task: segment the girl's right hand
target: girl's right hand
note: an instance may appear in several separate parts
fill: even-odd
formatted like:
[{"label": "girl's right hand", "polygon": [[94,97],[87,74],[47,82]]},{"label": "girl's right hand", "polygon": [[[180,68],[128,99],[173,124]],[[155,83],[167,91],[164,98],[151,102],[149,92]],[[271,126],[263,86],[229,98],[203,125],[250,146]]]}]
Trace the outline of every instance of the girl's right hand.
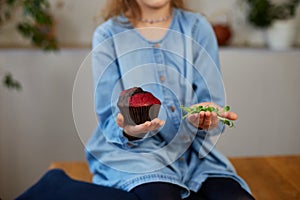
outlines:
[{"label": "girl's right hand", "polygon": [[143,138],[147,132],[153,131],[158,129],[164,125],[165,121],[156,118],[151,121],[146,121],[145,123],[137,125],[129,125],[125,124],[123,115],[120,113],[119,112],[116,118],[116,121],[119,127],[123,128],[124,133],[132,137],[139,138]]}]

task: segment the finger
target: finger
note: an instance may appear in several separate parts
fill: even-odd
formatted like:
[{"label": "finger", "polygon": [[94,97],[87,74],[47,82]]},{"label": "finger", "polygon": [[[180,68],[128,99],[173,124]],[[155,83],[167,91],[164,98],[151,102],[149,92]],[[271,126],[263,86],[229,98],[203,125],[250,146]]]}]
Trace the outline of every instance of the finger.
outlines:
[{"label": "finger", "polygon": [[154,130],[156,130],[160,128],[161,127],[160,123],[161,125],[161,120],[160,120],[157,118],[155,118],[155,119],[151,121],[151,127],[150,125],[149,129]]},{"label": "finger", "polygon": [[211,124],[211,112],[205,112],[205,116],[203,124],[203,129],[208,129]]},{"label": "finger", "polygon": [[[191,121],[193,125],[197,128],[201,127],[200,126],[201,116],[200,118],[200,113],[196,113],[198,114],[194,114],[190,117],[192,117]],[[203,117],[202,115],[202,119],[203,121]]]},{"label": "finger", "polygon": [[230,120],[237,120],[238,119],[238,115],[234,112],[229,111],[231,112],[226,112],[222,114],[222,117],[226,118]]},{"label": "finger", "polygon": [[146,131],[147,133],[147,129],[153,124],[149,121],[146,121],[145,123],[134,126],[134,129],[139,132],[142,131],[142,132]]},{"label": "finger", "polygon": [[159,119],[154,119],[156,120],[152,120],[150,125],[143,130],[146,132],[148,132],[156,130],[160,128],[162,126],[160,125],[161,123]]},{"label": "finger", "polygon": [[116,118],[116,122],[119,127],[123,128],[125,126],[124,122],[124,118],[122,114],[120,113],[119,112]]},{"label": "finger", "polygon": [[199,114],[198,126],[202,128],[203,128],[203,125],[205,117],[205,112],[203,111],[202,110]]},{"label": "finger", "polygon": [[151,123],[151,125],[147,128],[147,132],[150,131],[157,129],[155,128],[158,127],[158,122],[159,124],[158,120],[154,119],[156,120],[152,120]]},{"label": "finger", "polygon": [[160,124],[159,122],[160,127],[164,126],[165,122],[165,120],[160,120]]},{"label": "finger", "polygon": [[149,121],[146,122],[142,124],[136,125],[125,125],[124,130],[126,133],[132,136],[139,137],[145,133],[148,132],[148,127],[152,126],[151,125],[151,122]]},{"label": "finger", "polygon": [[218,120],[219,121],[216,113],[212,113],[211,116],[212,114],[211,120],[211,124],[209,128],[210,130],[216,128],[218,124]]}]

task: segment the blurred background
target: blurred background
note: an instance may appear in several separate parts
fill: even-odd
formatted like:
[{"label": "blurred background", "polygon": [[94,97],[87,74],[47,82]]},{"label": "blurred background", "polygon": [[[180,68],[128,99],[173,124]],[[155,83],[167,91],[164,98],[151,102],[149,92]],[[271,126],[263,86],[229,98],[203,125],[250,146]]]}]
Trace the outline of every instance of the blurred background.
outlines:
[{"label": "blurred background", "polygon": [[[0,0],[0,149],[0,200],[12,199],[38,180],[53,161],[65,161],[84,160],[84,143],[93,131],[96,122],[93,112],[93,94],[89,57],[93,31],[102,21],[99,15],[105,1],[101,0],[82,1],[78,0],[28,0],[24,1],[12,0],[8,1]],[[300,82],[300,12],[297,0],[279,0],[275,1],[257,0],[186,0],[188,7],[197,12],[204,14],[213,25],[220,47],[220,57],[227,97],[227,104],[240,115],[235,128],[226,130],[220,138],[214,138],[217,143],[217,148],[226,155],[231,157],[244,156],[285,155],[300,154],[300,137],[298,125],[300,109],[300,94],[299,90]]]}]

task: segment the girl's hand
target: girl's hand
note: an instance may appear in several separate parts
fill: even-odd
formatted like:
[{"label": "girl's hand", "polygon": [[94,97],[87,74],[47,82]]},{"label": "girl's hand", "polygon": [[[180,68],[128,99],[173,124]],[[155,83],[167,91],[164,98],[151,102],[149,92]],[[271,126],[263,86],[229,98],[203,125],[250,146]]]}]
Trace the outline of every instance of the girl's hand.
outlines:
[{"label": "girl's hand", "polygon": [[[219,122],[217,114],[215,112],[205,111],[207,112],[201,111],[200,113],[194,114],[189,115],[188,118],[189,122],[194,126],[205,130],[210,130],[216,128]],[[231,120],[237,120],[238,116],[236,113],[229,111],[231,112],[222,112],[223,109],[219,106],[213,103],[209,102],[205,102],[203,103],[197,104],[192,106],[192,107],[197,106],[208,106],[208,105],[219,109],[221,114],[221,117]]]},{"label": "girl's hand", "polygon": [[163,126],[165,122],[166,121],[161,120],[157,118],[153,119],[152,121],[148,121],[142,124],[136,125],[129,125],[125,124],[123,115],[120,113],[119,113],[116,118],[116,121],[119,127],[123,128],[124,132],[128,135],[135,138],[143,138],[147,132],[156,130]]}]

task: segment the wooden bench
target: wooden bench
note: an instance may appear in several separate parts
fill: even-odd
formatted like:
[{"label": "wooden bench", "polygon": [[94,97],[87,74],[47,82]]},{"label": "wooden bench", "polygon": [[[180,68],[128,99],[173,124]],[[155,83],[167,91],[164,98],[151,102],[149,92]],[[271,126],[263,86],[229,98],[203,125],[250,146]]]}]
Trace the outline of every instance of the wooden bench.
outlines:
[{"label": "wooden bench", "polygon": [[[251,189],[254,196],[257,200],[300,200],[300,156],[284,156],[262,157],[231,158],[230,159],[236,169],[238,174],[247,182]],[[50,165],[49,169],[58,168],[63,169],[69,176],[75,179],[90,182],[92,178],[87,165],[83,160],[78,162],[54,162]]]}]

